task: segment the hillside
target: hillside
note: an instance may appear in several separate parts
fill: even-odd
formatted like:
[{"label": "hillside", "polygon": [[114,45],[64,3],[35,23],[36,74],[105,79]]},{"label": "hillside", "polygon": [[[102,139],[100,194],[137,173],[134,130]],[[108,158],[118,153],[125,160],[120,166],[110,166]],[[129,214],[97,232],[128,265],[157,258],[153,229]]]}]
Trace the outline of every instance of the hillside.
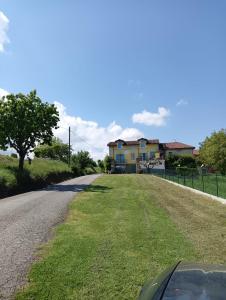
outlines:
[{"label": "hillside", "polygon": [[70,168],[64,163],[60,161],[51,160],[45,159],[34,159],[30,166],[26,160],[25,163],[23,176],[18,173],[18,160],[9,156],[0,155],[0,198],[19,193],[28,191],[34,189],[40,188],[52,183],[56,183],[73,177],[73,174]]}]

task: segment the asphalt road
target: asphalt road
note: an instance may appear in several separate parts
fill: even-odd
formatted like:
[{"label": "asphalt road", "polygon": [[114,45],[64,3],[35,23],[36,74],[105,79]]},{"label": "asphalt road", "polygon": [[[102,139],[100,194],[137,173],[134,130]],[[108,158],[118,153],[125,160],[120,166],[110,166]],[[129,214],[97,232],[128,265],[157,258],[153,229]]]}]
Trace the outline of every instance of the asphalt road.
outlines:
[{"label": "asphalt road", "polygon": [[63,221],[67,211],[68,204],[76,194],[87,186],[100,175],[89,175],[70,180],[56,185],[51,186],[45,189],[18,195],[0,200],[0,299],[10,299],[17,288],[26,283],[26,275],[31,264],[34,261],[37,248],[40,244],[48,240],[51,235],[52,229],[55,225]]}]

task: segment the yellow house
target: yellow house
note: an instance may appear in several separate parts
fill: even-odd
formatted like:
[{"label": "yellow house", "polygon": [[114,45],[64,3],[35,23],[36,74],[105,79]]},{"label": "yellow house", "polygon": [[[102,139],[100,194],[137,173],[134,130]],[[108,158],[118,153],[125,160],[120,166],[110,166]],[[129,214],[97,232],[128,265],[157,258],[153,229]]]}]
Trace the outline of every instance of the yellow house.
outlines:
[{"label": "yellow house", "polygon": [[114,142],[108,143],[109,151],[109,155],[112,159],[112,170],[115,171],[119,170],[124,171],[128,173],[133,173],[137,172],[140,166],[140,162],[147,162],[155,160],[160,159],[159,140],[155,139],[156,140],[150,140],[143,138],[133,141],[126,141],[119,139]]}]

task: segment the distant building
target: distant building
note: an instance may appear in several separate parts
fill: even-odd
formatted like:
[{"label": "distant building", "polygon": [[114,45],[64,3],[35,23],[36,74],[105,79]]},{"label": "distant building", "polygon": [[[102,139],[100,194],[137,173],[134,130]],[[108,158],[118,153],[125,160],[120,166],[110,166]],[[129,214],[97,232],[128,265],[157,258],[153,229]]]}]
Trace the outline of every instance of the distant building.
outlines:
[{"label": "distant building", "polygon": [[153,139],[153,140],[142,138],[135,141],[127,141],[120,139],[113,142],[108,142],[109,151],[109,155],[112,160],[112,171],[114,172],[137,173],[142,172],[146,172],[150,169],[165,169],[165,157],[171,154],[184,155],[192,155],[193,151],[195,147],[181,143],[177,142],[169,143],[159,143],[159,139]]},{"label": "distant building", "polygon": [[179,142],[171,142],[167,143],[161,143],[164,154],[165,157],[171,154],[176,155],[193,155],[193,152],[195,148],[194,146],[189,145]]}]

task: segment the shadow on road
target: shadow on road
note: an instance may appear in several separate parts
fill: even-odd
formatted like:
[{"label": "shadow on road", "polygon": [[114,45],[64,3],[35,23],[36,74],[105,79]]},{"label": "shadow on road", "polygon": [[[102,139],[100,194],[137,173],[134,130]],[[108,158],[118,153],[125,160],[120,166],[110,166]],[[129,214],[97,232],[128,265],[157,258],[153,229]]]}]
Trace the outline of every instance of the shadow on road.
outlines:
[{"label": "shadow on road", "polygon": [[89,192],[103,192],[101,193],[108,192],[106,191],[112,188],[100,185],[92,185],[82,184],[78,185],[74,184],[56,184],[54,185],[49,186],[43,190],[50,191],[54,191],[65,192],[69,191],[74,192],[79,192],[85,190]]}]

